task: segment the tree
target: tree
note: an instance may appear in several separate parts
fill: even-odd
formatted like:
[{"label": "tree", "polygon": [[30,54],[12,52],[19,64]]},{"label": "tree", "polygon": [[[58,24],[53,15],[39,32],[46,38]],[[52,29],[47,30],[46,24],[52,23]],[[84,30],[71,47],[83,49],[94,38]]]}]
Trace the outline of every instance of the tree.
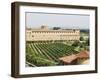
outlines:
[{"label": "tree", "polygon": [[54,30],[62,29],[60,27],[53,27],[53,31]]},{"label": "tree", "polygon": [[86,41],[86,45],[89,46],[89,37]]},{"label": "tree", "polygon": [[80,41],[84,41],[84,38],[82,37],[80,37]]},{"label": "tree", "polygon": [[75,47],[79,46],[79,41],[75,41],[75,42],[71,45]]}]

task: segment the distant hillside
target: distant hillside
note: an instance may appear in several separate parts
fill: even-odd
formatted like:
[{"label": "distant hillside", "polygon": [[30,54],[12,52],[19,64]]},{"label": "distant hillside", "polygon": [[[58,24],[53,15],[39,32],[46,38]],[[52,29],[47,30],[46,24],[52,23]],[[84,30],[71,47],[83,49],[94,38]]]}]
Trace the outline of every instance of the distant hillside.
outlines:
[{"label": "distant hillside", "polygon": [[81,32],[89,33],[89,29],[80,29],[80,33]]}]

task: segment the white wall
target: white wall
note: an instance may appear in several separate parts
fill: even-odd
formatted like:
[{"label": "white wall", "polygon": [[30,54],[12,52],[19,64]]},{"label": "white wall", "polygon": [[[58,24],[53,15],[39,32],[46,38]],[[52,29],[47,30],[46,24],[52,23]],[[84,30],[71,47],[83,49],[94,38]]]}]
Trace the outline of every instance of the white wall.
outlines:
[{"label": "white wall", "polygon": [[[16,1],[27,1],[34,2],[49,3],[62,4],[66,4],[81,5],[96,6],[98,6],[100,10],[100,0],[0,0],[0,55],[1,53],[0,58],[0,80],[16,80],[16,79],[11,77],[10,74],[11,61],[10,63],[11,55],[11,47],[10,49],[11,45],[11,2]],[[100,78],[100,70],[99,68],[99,73],[97,74],[87,74],[73,75],[57,76],[49,77],[45,77],[31,78],[27,78],[25,79],[26,78],[18,79],[19,80],[34,80],[32,79],[37,80],[85,80],[83,79],[90,80],[99,80]],[[99,20],[98,23],[100,20],[100,12],[99,10],[99,14],[98,16]],[[98,29],[99,34],[100,36],[100,27],[98,27]],[[98,66],[100,67],[100,62],[97,64],[99,64]],[[100,41],[100,37],[98,39],[98,41]],[[99,59],[100,55],[99,53],[98,57]],[[98,43],[99,45],[100,43],[100,42]],[[99,62],[100,60],[100,59],[98,60]],[[100,52],[100,50],[98,51]],[[99,26],[100,24],[98,25]],[[100,48],[100,45],[99,46]]]}]

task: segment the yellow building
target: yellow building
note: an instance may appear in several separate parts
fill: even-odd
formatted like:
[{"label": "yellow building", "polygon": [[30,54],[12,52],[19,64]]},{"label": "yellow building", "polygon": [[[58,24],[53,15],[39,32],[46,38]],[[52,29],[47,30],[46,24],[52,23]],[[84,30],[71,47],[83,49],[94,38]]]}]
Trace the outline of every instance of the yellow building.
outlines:
[{"label": "yellow building", "polygon": [[58,41],[64,40],[62,41],[79,41],[80,39],[80,30],[78,29],[72,29],[62,30],[63,29],[56,30],[52,30],[47,28],[49,27],[45,26],[41,26],[41,29],[26,29],[26,41],[52,41],[50,40],[55,41],[57,40]]}]

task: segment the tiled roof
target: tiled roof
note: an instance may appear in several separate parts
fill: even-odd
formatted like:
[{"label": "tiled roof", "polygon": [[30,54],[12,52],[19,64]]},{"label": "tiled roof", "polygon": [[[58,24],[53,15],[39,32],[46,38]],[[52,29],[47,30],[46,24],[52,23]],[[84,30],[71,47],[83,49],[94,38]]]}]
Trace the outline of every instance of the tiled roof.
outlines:
[{"label": "tiled roof", "polygon": [[81,51],[81,52],[75,55],[76,54],[68,55],[70,56],[65,56],[58,59],[66,63],[70,63],[76,59],[81,58],[89,58],[89,52],[87,51]]},{"label": "tiled roof", "polygon": [[78,59],[79,58],[89,58],[89,52],[87,51],[83,51],[77,54]]},{"label": "tiled roof", "polygon": [[77,56],[73,54],[72,55],[59,58],[59,60],[60,60],[66,63],[70,63],[77,58]]}]

